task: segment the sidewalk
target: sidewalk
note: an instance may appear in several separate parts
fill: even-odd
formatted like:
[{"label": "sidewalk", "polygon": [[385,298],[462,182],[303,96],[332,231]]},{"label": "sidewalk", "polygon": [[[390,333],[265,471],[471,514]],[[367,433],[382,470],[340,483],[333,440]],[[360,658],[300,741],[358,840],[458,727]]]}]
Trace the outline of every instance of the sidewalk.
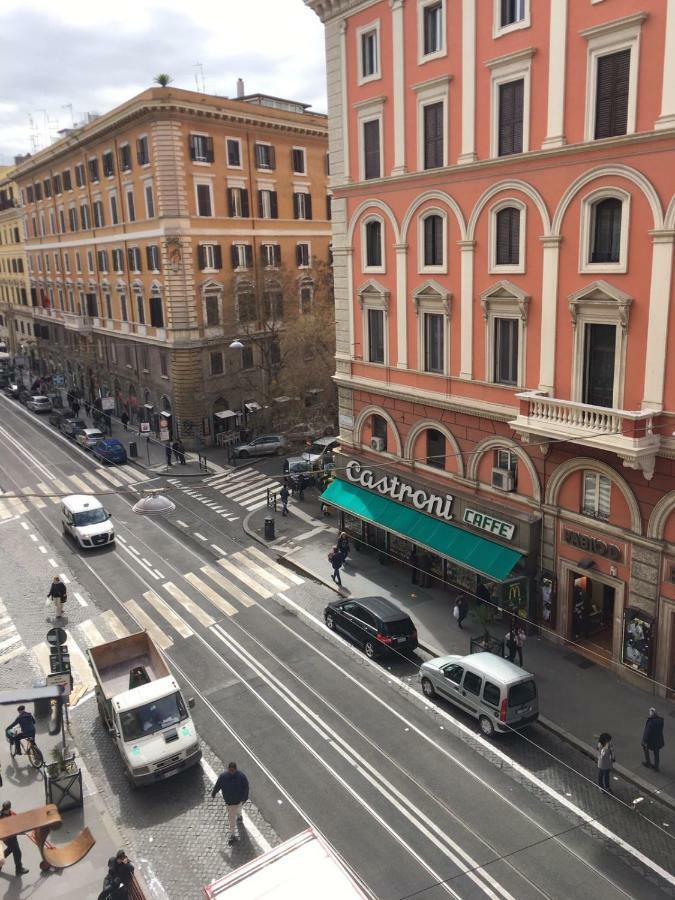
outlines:
[{"label": "sidewalk", "polygon": [[[669,745],[675,738],[675,732],[670,725],[675,715],[675,704],[619,680],[613,672],[578,655],[570,648],[556,644],[546,638],[530,636],[524,647],[524,666],[536,675],[539,693],[540,723],[585,753],[595,758],[597,738],[602,731],[611,732],[619,763],[614,767],[617,773],[675,808],[675,770]],[[327,556],[336,541],[337,518],[335,512],[326,518],[321,516],[317,491],[307,489],[303,503],[292,500],[287,518],[264,508],[249,515],[243,524],[247,533],[266,546],[278,549],[285,559],[343,596],[383,595],[408,610],[418,629],[420,645],[434,656],[452,653],[468,654],[470,639],[483,631],[472,611],[459,630],[453,615],[452,595],[444,590],[413,585],[407,566],[381,564],[376,553],[353,551],[341,573],[343,587],[341,592],[332,581]],[[657,773],[642,766],[641,736],[648,711],[653,704],[664,718],[666,747],[662,751],[661,771]],[[275,520],[275,540],[264,541],[264,519],[271,514]],[[508,623],[494,621],[491,632],[501,637],[508,629]]]}]

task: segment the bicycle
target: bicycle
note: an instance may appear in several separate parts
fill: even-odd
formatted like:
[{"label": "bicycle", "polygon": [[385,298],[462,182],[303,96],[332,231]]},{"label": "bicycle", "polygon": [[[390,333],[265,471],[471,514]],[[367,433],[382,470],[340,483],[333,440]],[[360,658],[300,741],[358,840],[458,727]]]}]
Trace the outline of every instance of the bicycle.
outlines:
[{"label": "bicycle", "polygon": [[[34,738],[22,737],[20,742],[22,753],[28,757],[29,761],[34,768],[39,769],[44,766],[44,757],[37,745]],[[10,745],[10,754],[13,759],[17,755],[15,742],[16,732],[11,732],[6,729],[6,736]]]}]

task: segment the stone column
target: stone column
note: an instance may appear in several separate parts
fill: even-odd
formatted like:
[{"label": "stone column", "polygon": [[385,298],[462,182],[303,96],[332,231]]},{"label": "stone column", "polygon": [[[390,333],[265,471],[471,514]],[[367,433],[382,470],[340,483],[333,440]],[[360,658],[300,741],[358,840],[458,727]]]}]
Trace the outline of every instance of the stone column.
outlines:
[{"label": "stone column", "polygon": [[557,318],[557,310],[559,251],[562,238],[558,235],[546,235],[539,238],[543,245],[542,304],[540,347],[540,367],[539,390],[547,393],[551,396],[555,395],[556,330]]},{"label": "stone column", "polygon": [[661,107],[661,113],[655,124],[657,131],[675,127],[675,0],[667,0],[665,34],[665,42],[663,66],[663,77]]},{"label": "stone column", "polygon": [[392,10],[393,72],[393,107],[394,129],[394,165],[392,171],[393,175],[404,174],[407,170],[405,156],[405,84],[404,23],[403,19],[404,5],[404,0],[390,0]]},{"label": "stone column", "polygon": [[396,306],[397,328],[397,360],[396,364],[398,368],[408,368],[407,347],[407,315],[408,311],[407,294],[407,261],[408,243],[395,244],[396,256]]},{"label": "stone column", "polygon": [[460,336],[461,340],[460,361],[460,377],[468,380],[472,379],[472,351],[473,329],[473,275],[474,253],[476,242],[472,240],[462,240],[458,242],[461,252],[461,281],[460,304]]},{"label": "stone column", "polygon": [[543,149],[558,147],[565,144],[564,125],[566,58],[567,6],[567,0],[550,0],[549,51],[547,130],[547,135],[542,144]]},{"label": "stone column", "polygon": [[476,0],[462,0],[462,61],[461,138],[461,153],[457,162],[461,164],[471,163],[477,160],[475,145],[476,61]]},{"label": "stone column", "polygon": [[659,411],[663,410],[663,400],[668,330],[669,304],[671,285],[673,257],[673,245],[675,241],[675,231],[665,230],[651,232],[653,248],[648,321],[647,344],[645,356],[645,366],[643,407]]}]

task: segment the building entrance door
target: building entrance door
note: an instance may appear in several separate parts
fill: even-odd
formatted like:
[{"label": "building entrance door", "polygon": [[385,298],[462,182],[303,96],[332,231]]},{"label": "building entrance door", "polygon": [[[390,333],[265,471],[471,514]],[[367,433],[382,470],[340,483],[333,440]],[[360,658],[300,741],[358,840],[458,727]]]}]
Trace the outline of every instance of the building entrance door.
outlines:
[{"label": "building entrance door", "polygon": [[572,571],[570,575],[570,583],[572,619],[572,637],[576,642],[611,660],[614,656],[614,642],[613,627],[615,596],[615,589],[611,586],[603,583],[584,572]]}]

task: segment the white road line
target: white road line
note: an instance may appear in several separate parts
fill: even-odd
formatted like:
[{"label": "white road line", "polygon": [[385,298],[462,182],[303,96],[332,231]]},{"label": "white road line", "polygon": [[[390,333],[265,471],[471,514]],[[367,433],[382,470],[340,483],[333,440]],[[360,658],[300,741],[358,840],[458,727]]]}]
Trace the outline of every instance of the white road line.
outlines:
[{"label": "white road line", "polygon": [[43,546],[41,545],[40,544],[38,548],[41,553],[45,554],[47,553],[47,549]]},{"label": "white road line", "polygon": [[214,506],[213,508],[215,512],[220,513],[225,509],[225,507],[219,506]]},{"label": "white road line", "polygon": [[237,494],[246,492],[258,486],[259,477],[252,475],[250,475],[235,484],[230,484],[217,490],[222,496],[231,497]]},{"label": "white road line", "polygon": [[96,469],[99,474],[110,482],[113,486],[118,487],[122,486],[123,482],[112,474],[110,471],[102,467]]},{"label": "white road line", "polygon": [[234,493],[228,495],[228,499],[241,503],[253,497],[257,497],[266,495],[268,487],[275,482],[269,481],[249,488],[245,490]]},{"label": "white road line", "polygon": [[[58,479],[54,477],[52,480],[54,485],[60,494],[67,495],[71,493],[70,489],[68,487],[65,483]],[[60,498],[56,499],[60,502]]]},{"label": "white road line", "polygon": [[88,606],[88,605],[87,601],[83,598],[81,594],[77,592],[74,592],[74,595],[80,606],[84,607]]},{"label": "white road line", "polygon": [[249,505],[245,505],[244,508],[252,512],[257,510],[267,505],[267,500],[263,500],[263,501]]},{"label": "white road line", "polygon": [[11,635],[16,633],[16,628],[13,623],[9,622],[0,622],[0,640],[8,637]]},{"label": "white road line", "polygon": [[153,571],[157,576],[160,579],[164,578],[164,576],[159,570],[155,568]]},{"label": "white road line", "polygon": [[[46,508],[46,504],[43,500],[38,497],[32,496],[27,496],[26,498],[32,505],[38,509]],[[29,486],[21,488],[21,493],[25,495],[31,494],[33,492],[33,488]]]},{"label": "white road line", "polygon": [[21,515],[28,513],[28,509],[24,503],[19,498],[15,497],[4,497],[7,501],[14,510],[16,514]]},{"label": "white road line", "polygon": [[127,542],[126,538],[122,537],[121,535],[117,534],[116,536],[116,540],[121,542],[122,544],[126,544]]},{"label": "white road line", "polygon": [[203,541],[206,541],[207,539],[205,536],[200,533],[196,532],[194,532],[194,536]]},{"label": "white road line", "polygon": [[264,579],[269,583],[277,590],[288,590],[288,583],[283,581],[276,576],[268,572],[259,564],[240,551],[233,554],[231,558],[235,559],[240,563],[249,568],[259,577]]},{"label": "white road line", "polygon": [[184,521],[180,520],[176,520],[177,524],[181,526],[182,527],[186,528],[189,526]]},{"label": "white road line", "polygon": [[49,486],[43,482],[38,482],[37,487],[43,494],[48,495],[48,499],[54,504],[58,504],[60,502],[58,497],[52,496],[53,488]]},{"label": "white road line", "polygon": [[92,492],[92,487],[85,482],[76,475],[68,475],[67,477],[79,490],[82,494],[86,495],[90,495]]},{"label": "white road line", "polygon": [[235,615],[238,611],[235,607],[223,598],[197,576],[192,573],[186,573],[183,577],[216,607],[222,612],[229,616]]},{"label": "white road line", "polygon": [[166,591],[178,602],[182,605],[184,609],[198,620],[203,626],[208,627],[214,624],[215,620],[198,605],[192,601],[188,595],[186,594],[172,582],[166,582],[163,586]]},{"label": "white road line", "polygon": [[101,614],[101,619],[117,639],[127,636],[129,632],[115,613],[111,610],[108,610]]},{"label": "white road line", "polygon": [[0,664],[4,664],[10,660],[26,653],[26,648],[22,643],[21,645],[1,655],[0,656]]},{"label": "white road line", "polygon": [[58,567],[56,561],[52,558],[48,558],[48,562],[53,568],[57,568]]},{"label": "white road line", "polygon": [[217,545],[213,544],[210,544],[211,548],[213,549],[222,556],[226,556],[227,552],[225,551]]},{"label": "white road line", "polygon": [[240,581],[246,585],[264,599],[267,599],[273,595],[273,592],[263,585],[259,584],[257,580],[235,565],[229,559],[218,559],[218,564],[232,574]]},{"label": "white road line", "polygon": [[15,633],[14,635],[4,640],[0,641],[0,650],[11,647],[21,641],[21,637],[19,633]]},{"label": "white road line", "polygon": [[110,486],[102,481],[91,473],[91,472],[83,470],[81,474],[86,479],[93,484],[98,491],[102,491],[106,492],[110,490]]},{"label": "white road line", "polygon": [[160,578],[151,567],[147,565],[141,560],[139,551],[133,547],[122,544],[121,548],[131,556],[135,563],[136,563],[151,575],[157,582]]},{"label": "white road line", "polygon": [[[11,512],[3,506],[5,505],[0,502],[0,520],[9,520],[14,517]],[[28,527],[26,523],[22,523],[23,527]]]},{"label": "white road line", "polygon": [[21,522],[21,525],[24,530],[28,530],[30,526],[29,525],[29,524],[25,522]]},{"label": "white road line", "polygon": [[62,582],[66,585],[70,583],[70,579],[63,573],[60,573],[59,577]]},{"label": "white road line", "polygon": [[140,557],[140,551],[139,551],[134,547],[130,545],[127,549],[137,556],[138,557]]},{"label": "white road line", "polygon": [[9,433],[4,428],[0,427],[0,432],[8,442],[12,444],[19,453],[29,460],[32,466],[42,475],[48,479],[52,478],[51,472],[41,463],[37,459],[32,453],[30,453],[25,445],[16,439]]},{"label": "white road line", "polygon": [[250,597],[239,587],[215,568],[207,564],[200,570],[226,591],[240,602],[246,607],[250,607],[255,605],[257,602]]},{"label": "white road line", "polygon": [[158,595],[153,591],[148,591],[143,594],[144,597],[155,609],[183,638],[187,638],[193,635],[194,633],[185,620],[179,615]]},{"label": "white road line", "polygon": [[36,542],[38,541],[38,537],[36,535],[32,534],[29,535],[29,536],[32,541]]},{"label": "white road line", "polygon": [[135,600],[132,599],[123,604],[133,617],[148,633],[161,649],[166,650],[173,646],[173,642],[154,622],[142,609]]},{"label": "white road line", "polygon": [[118,466],[115,470],[116,475],[129,484],[135,484],[139,482],[146,481],[147,477],[136,472],[132,475],[122,466]]},{"label": "white road line", "polygon": [[91,619],[87,619],[77,626],[81,631],[85,637],[87,642],[87,646],[97,646],[106,642],[102,635]]},{"label": "white road line", "polygon": [[142,560],[148,567],[152,568],[152,564],[147,558],[143,557],[142,556]]},{"label": "white road line", "polygon": [[246,551],[248,555],[252,555],[264,563],[283,577],[295,584],[300,585],[304,583],[304,579],[297,575],[289,569],[281,566],[271,559],[262,551],[258,547],[250,546]]}]

